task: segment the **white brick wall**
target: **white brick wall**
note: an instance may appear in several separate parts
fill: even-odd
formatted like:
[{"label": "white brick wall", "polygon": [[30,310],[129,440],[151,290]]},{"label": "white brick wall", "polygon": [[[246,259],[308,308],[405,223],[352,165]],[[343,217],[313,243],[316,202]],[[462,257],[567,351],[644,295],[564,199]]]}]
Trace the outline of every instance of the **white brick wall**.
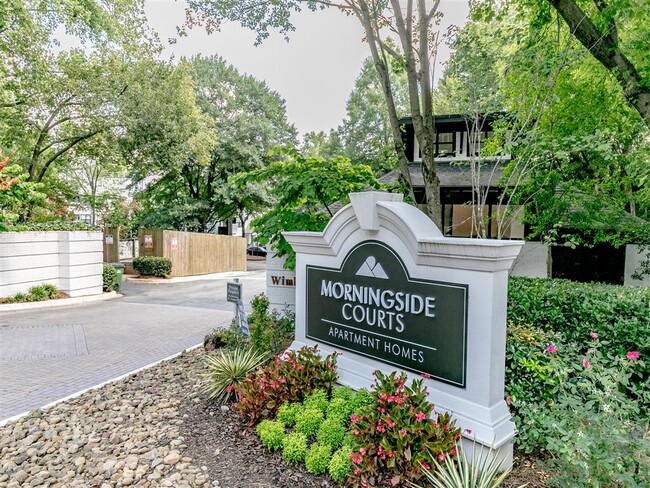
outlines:
[{"label": "white brick wall", "polygon": [[7,297],[20,292],[25,292],[32,286],[48,283],[55,285],[62,291],[73,297],[97,294],[102,293],[102,232],[75,231],[73,232],[14,232],[0,233],[0,297]]}]

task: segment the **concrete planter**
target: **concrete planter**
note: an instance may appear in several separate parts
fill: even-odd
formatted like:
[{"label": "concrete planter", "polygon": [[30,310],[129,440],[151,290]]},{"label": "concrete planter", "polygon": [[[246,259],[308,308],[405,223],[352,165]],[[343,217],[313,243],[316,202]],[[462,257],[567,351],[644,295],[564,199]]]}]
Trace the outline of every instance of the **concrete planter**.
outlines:
[{"label": "concrete planter", "polygon": [[82,231],[53,231],[49,232],[14,232],[0,233],[0,297],[7,297],[20,292],[25,292],[32,286],[49,283],[73,297],[92,295],[102,293],[102,233]]}]

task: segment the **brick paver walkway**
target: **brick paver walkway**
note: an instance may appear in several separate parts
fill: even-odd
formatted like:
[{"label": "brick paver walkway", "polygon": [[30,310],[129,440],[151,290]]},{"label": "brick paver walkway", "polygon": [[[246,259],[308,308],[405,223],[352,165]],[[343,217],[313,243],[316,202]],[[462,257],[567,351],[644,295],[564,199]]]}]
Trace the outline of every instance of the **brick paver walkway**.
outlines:
[{"label": "brick paver walkway", "polygon": [[[225,284],[229,277],[217,280],[159,285],[127,284],[124,298],[78,306],[18,312],[0,312],[0,327],[81,325],[87,346],[87,353],[52,357],[35,356],[0,361],[0,420],[31,410],[129,372],[201,343],[205,335],[214,328],[227,326],[233,317],[232,304],[225,302]],[[265,272],[258,271],[239,275],[244,287],[245,302],[265,289]],[[38,344],[36,350],[43,351],[43,344]],[[11,346],[3,343],[3,350]]]}]

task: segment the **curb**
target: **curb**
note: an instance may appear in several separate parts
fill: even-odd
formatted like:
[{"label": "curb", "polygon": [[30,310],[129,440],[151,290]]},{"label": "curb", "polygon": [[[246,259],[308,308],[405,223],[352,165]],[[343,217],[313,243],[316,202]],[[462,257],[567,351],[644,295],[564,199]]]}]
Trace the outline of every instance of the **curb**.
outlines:
[{"label": "curb", "polygon": [[114,291],[100,294],[98,295],[94,295],[78,297],[49,300],[40,302],[16,303],[12,304],[0,304],[0,313],[4,312],[30,310],[59,307],[65,306],[82,304],[108,300],[123,296]]},{"label": "curb", "polygon": [[160,278],[150,277],[144,278],[133,276],[124,276],[123,280],[136,284],[168,284],[208,280],[216,280],[234,277],[241,277],[260,272],[261,271],[235,271],[198,275],[182,277],[166,278]]},{"label": "curb", "polygon": [[89,391],[100,388],[108,384],[119,381],[129,376],[153,367],[161,363],[172,359],[184,353],[203,346],[203,342],[171,355],[116,377],[102,382],[93,386],[84,389],[54,401],[42,406],[13,416],[2,420],[0,420],[0,427],[3,427],[12,421],[16,421],[34,411],[40,410],[43,411],[48,409],[60,403],[76,398]]}]

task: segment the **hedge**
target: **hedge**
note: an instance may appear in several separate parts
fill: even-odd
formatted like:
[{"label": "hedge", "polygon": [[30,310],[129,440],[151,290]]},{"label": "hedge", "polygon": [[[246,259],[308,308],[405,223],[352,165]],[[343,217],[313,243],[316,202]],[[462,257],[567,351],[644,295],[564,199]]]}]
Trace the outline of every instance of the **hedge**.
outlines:
[{"label": "hedge", "polygon": [[[511,332],[518,326],[528,326],[539,329],[544,335],[561,334],[563,340],[573,343],[578,350],[586,350],[589,346],[590,333],[596,333],[601,341],[607,341],[609,354],[623,358],[628,351],[637,351],[643,361],[631,378],[636,387],[648,394],[650,381],[650,287],[636,287],[576,282],[558,279],[541,279],[514,277],[509,280],[508,301],[508,320]],[[509,348],[526,348],[524,343],[514,344],[510,342]]]},{"label": "hedge", "polygon": [[168,277],[171,273],[172,267],[172,263],[170,259],[162,257],[146,256],[134,258],[133,263],[134,269],[144,276]]}]

